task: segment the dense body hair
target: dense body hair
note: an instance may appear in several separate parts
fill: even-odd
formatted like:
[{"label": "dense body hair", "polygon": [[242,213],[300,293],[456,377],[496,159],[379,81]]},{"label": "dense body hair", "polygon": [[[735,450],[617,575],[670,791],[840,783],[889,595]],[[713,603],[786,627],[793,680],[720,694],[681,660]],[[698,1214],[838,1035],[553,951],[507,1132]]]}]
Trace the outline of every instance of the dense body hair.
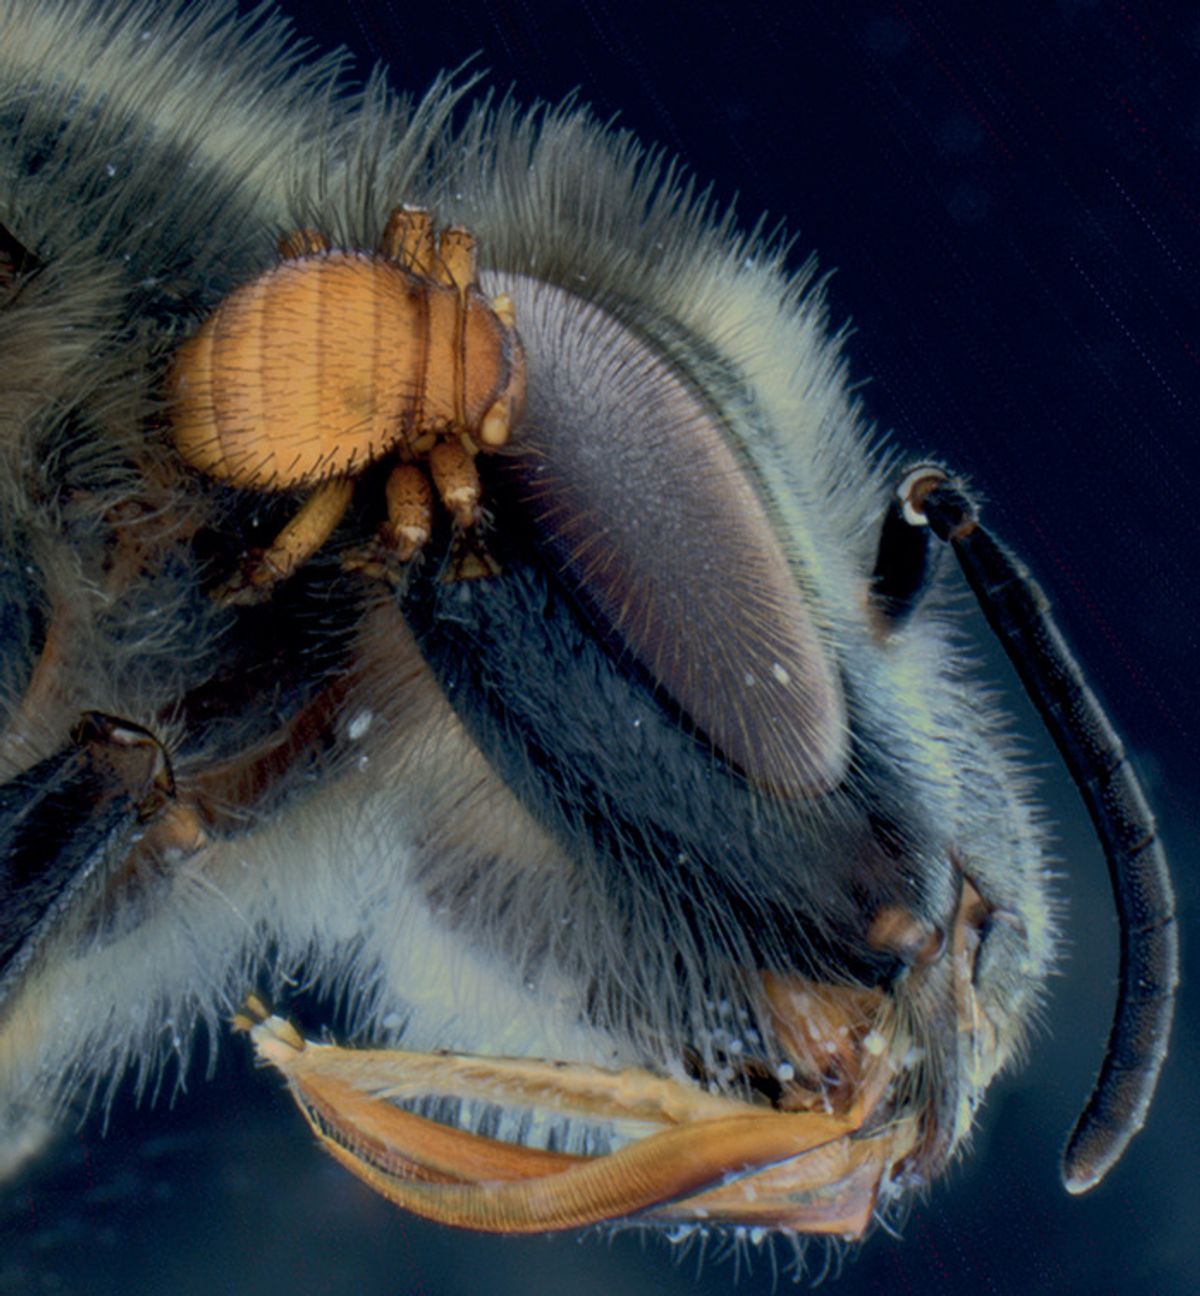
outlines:
[{"label": "dense body hair", "polygon": [[[251,796],[226,792],[204,850],[106,885],[40,950],[36,969],[0,1008],[0,1167],[29,1147],[29,1129],[112,1089],[129,1070],[155,1088],[170,1057],[184,1070],[203,1027],[213,1038],[252,985],[277,995],[296,981],[340,998],[342,1029],[356,1040],[685,1071],[685,1063],[730,1093],[746,1085],[730,1061],[749,1048],[776,1066],[782,1049],[756,973],[780,968],[843,985],[887,986],[912,1057],[905,1100],[937,1108],[956,1146],[991,1075],[1020,1048],[1054,952],[1044,837],[1005,723],[971,676],[940,585],[900,632],[880,634],[869,585],[894,467],[874,451],[812,263],[790,273],[785,241],[743,233],[673,166],[577,107],[465,106],[462,85],[437,84],[419,101],[398,100],[380,79],[348,91],[334,62],[301,64],[278,18],[236,20],[227,6],[0,2],[0,220],[43,267],[0,291],[0,543],[3,549],[2,775],[10,779],[59,751],[80,711],[111,712],[160,735],[183,791],[310,722],[321,735]],[[415,204],[477,235],[485,289],[512,291],[538,345],[530,357],[531,434],[627,417],[573,372],[572,329],[590,308],[680,376],[748,481],[803,601],[844,710],[827,741],[845,746],[829,795],[773,795],[769,777],[704,740],[700,691],[728,687],[738,661],[663,691],[624,623],[606,623],[545,532],[529,526],[519,460],[489,479],[498,583],[440,581],[453,541],[443,534],[399,594],[345,576],[334,552],[316,559],[264,609],[234,610],[207,597],[215,573],[279,524],[294,500],[265,500],[206,481],[179,461],[169,439],[161,384],[175,346],[232,290],[274,265],[279,234],[311,225],[341,249],[374,248],[390,209]],[[986,1059],[960,1058],[944,995],[869,943],[872,917],[891,905],[945,931],[962,875],[1001,913],[979,965],[978,995],[999,1037]],[[597,443],[651,522],[675,504],[639,476],[636,444]],[[740,554],[695,548],[688,570],[728,566],[697,586],[721,610]],[[750,596],[733,589],[734,642],[757,652]],[[51,626],[64,644],[50,682],[37,676]],[[561,317],[538,314],[536,284],[551,285]],[[344,548],[372,521],[366,506],[345,525]]]}]

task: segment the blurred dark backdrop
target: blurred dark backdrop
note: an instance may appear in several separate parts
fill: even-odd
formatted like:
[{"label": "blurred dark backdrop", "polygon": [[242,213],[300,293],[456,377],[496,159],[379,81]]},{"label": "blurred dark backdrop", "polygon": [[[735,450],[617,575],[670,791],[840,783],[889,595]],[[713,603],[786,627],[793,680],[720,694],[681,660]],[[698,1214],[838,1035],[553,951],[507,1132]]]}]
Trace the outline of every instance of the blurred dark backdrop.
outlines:
[{"label": "blurred dark backdrop", "polygon": [[[1088,1199],[1068,1200],[1057,1184],[1058,1151],[1097,1066],[1111,1006],[1116,936],[1101,858],[1048,749],[1045,794],[1059,825],[1070,942],[1043,1031],[1026,1069],[995,1086],[970,1157],[911,1212],[900,1242],[880,1232],[846,1263],[836,1290],[848,1293],[1179,1293],[1196,1291],[1200,1194],[1200,1052],[1191,996],[1200,779],[1200,626],[1196,513],[1200,506],[1200,9],[1152,3],[871,4],[472,0],[405,6],[394,0],[286,6],[318,46],[350,45],[361,75],[381,59],[398,85],[414,89],[473,55],[488,84],[528,102],[572,93],[682,159],[750,224],[764,212],[796,234],[796,264],[813,248],[830,269],[834,319],[853,319],[852,362],[874,417],[913,453],[934,453],[968,472],[988,499],[988,519],[1035,568],[1148,783],[1174,861],[1184,922],[1185,978],[1173,1054],[1149,1125],[1111,1179]],[[679,1263],[667,1244],[634,1236],[509,1243],[454,1234],[399,1216],[310,1147],[290,1104],[232,1048],[209,1086],[196,1077],[172,1110],[119,1107],[106,1138],[92,1125],[66,1141],[56,1162],[28,1178],[0,1211],[0,1288],[6,1291],[347,1294],[727,1292],[736,1276],[732,1262]],[[739,1279],[742,1293],[772,1290],[771,1262],[762,1254]]]}]

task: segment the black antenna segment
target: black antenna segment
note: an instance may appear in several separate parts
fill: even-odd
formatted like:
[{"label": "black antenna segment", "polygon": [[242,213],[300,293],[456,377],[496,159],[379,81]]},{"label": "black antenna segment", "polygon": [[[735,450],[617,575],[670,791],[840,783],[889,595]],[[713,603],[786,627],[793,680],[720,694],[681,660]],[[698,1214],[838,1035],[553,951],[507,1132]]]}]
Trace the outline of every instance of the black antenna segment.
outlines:
[{"label": "black antenna segment", "polygon": [[1120,923],[1120,960],[1118,996],[1103,1063],[1090,1096],[1067,1142],[1062,1165],[1063,1184],[1073,1195],[1088,1191],[1102,1180],[1143,1125],[1167,1051],[1179,974],[1179,958],[1174,896],[1165,852],[1158,838],[1154,817],[1120,740],[1050,614],[1047,598],[1023,564],[981,525],[976,508],[959,483],[938,467],[922,466],[908,471],[899,488],[899,511],[912,527],[927,527],[952,549],[991,629],[999,639],[1059,751],[1081,795],[1104,851]]}]

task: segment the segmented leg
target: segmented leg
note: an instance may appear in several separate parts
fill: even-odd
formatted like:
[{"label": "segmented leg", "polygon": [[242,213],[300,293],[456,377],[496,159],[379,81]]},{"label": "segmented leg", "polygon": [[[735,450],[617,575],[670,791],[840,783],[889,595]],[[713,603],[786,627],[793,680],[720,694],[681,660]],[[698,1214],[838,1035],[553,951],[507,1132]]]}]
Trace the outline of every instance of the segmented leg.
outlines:
[{"label": "segmented leg", "polygon": [[139,725],[96,712],[86,712],[60,750],[0,787],[4,823],[0,835],[0,946],[0,1005],[21,981],[26,968],[73,910],[73,898],[106,883],[132,850],[170,814],[174,805],[174,781],[166,752],[154,736]]},{"label": "segmented leg", "polygon": [[457,439],[438,442],[429,453],[429,464],[434,484],[443,503],[457,524],[464,529],[472,528],[479,520],[480,512],[481,485],[474,459]]},{"label": "segmented leg", "polygon": [[383,528],[384,539],[393,546],[400,561],[406,562],[424,547],[431,534],[433,518],[433,492],[426,474],[413,463],[396,465],[389,476],[386,488],[388,518]]},{"label": "segmented leg", "polygon": [[370,578],[399,584],[406,564],[421,552],[431,536],[433,521],[433,491],[426,472],[413,462],[397,464],[392,470],[386,484],[387,517],[374,541],[343,555],[342,563],[345,570],[358,572]]},{"label": "segmented leg", "polygon": [[461,227],[450,227],[442,231],[439,242],[440,264],[435,266],[434,277],[441,282],[464,289],[477,285],[476,250],[476,240],[469,231]]},{"label": "segmented leg", "polygon": [[[457,287],[462,295],[456,328],[461,332],[465,326],[465,293],[477,285],[476,239],[462,227],[447,227],[435,242],[430,213],[420,208],[399,207],[392,212],[380,242],[380,251],[415,272]],[[481,490],[471,453],[458,438],[411,444],[410,450],[429,459],[430,471],[440,497],[459,526],[467,530],[478,521]],[[431,523],[415,471],[406,467],[394,473],[389,481],[389,522],[397,551],[403,561],[410,557],[427,541]],[[508,440],[512,411],[507,401],[500,401],[482,420],[479,439],[490,449],[502,445]],[[516,321],[511,298],[504,294],[493,300],[492,307],[508,327],[513,327]],[[456,378],[458,421],[461,428],[465,375],[460,372]],[[455,354],[462,353],[461,336]]]},{"label": "segmented leg", "polygon": [[309,227],[303,227],[281,236],[278,242],[278,250],[285,259],[297,259],[328,251],[330,247],[328,240],[321,232]]},{"label": "segmented leg", "polygon": [[289,577],[324,545],[341,520],[352,499],[353,481],[336,479],[321,485],[311,494],[294,517],[279,533],[268,548],[253,558],[244,570],[213,594],[219,601],[230,604],[250,604],[266,598],[275,584]]},{"label": "segmented leg", "polygon": [[[378,252],[411,273],[457,289],[458,305],[455,318],[454,365],[455,418],[450,428],[414,429],[400,452],[406,460],[393,470],[387,484],[388,518],[376,543],[344,557],[345,567],[381,579],[397,579],[397,565],[409,561],[428,541],[432,527],[433,494],[424,471],[411,460],[428,460],[428,474],[459,529],[470,530],[479,521],[481,488],[473,457],[477,446],[464,433],[466,376],[463,367],[469,291],[477,289],[475,238],[468,230],[452,226],[435,237],[430,214],[422,208],[399,206],[392,211],[379,240]],[[349,482],[339,480],[320,487],[264,553],[253,558],[239,575],[220,588],[214,596],[227,603],[252,603],[267,597],[275,584],[289,576],[323,545],[340,520],[352,496]],[[513,417],[513,400],[505,395],[483,418],[477,435],[481,445],[491,450],[507,442]],[[301,227],[279,238],[279,251],[285,259],[301,259],[329,251],[329,241],[317,230]],[[488,574],[497,568],[486,555],[471,554],[457,564],[454,580]],[[514,314],[510,297],[498,296],[493,306],[505,327],[513,327]]]},{"label": "segmented leg", "polygon": [[380,253],[420,276],[433,277],[437,260],[436,242],[429,213],[421,208],[401,206],[393,210],[387,222],[379,244]]},{"label": "segmented leg", "polygon": [[[353,487],[349,481],[336,480],[319,487],[305,502],[294,518],[285,526],[266,550],[252,558],[241,572],[214,591],[214,599],[229,604],[250,604],[268,597],[272,586],[289,576],[322,546],[340,521],[351,499]],[[282,257],[291,260],[319,254],[330,250],[329,241],[321,232],[310,227],[301,227],[279,237],[278,249]]]}]

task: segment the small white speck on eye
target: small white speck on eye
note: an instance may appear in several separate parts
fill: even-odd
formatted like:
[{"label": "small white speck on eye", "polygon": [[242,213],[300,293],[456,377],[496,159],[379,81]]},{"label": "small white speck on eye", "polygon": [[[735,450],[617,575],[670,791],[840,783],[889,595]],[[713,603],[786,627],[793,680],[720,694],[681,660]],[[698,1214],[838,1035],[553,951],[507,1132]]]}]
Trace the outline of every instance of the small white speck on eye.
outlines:
[{"label": "small white speck on eye", "polygon": [[786,686],[790,681],[790,675],[786,668],[781,664],[777,662],[772,664],[772,675],[779,684]]},{"label": "small white speck on eye", "polygon": [[105,174],[110,178],[115,177],[117,169],[114,164],[110,163],[105,165]]},{"label": "small white speck on eye", "polygon": [[399,1013],[391,1012],[383,1017],[380,1024],[385,1029],[389,1031],[398,1031],[403,1023]]},{"label": "small white speck on eye", "polygon": [[795,1076],[795,1069],[790,1063],[784,1062],[778,1065],[775,1071],[776,1078],[782,1083],[787,1083],[793,1080]]},{"label": "small white speck on eye", "polygon": [[886,1046],[886,1040],[882,1033],[877,1030],[872,1030],[863,1038],[863,1049],[873,1057],[879,1057],[884,1053]]},{"label": "small white speck on eye", "polygon": [[351,741],[360,741],[368,732],[374,719],[373,712],[368,709],[363,709],[355,714],[350,720],[347,727],[347,734]]},{"label": "small white speck on eye", "polygon": [[358,770],[365,771],[368,767],[370,763],[370,757],[365,753],[360,753],[355,763]]},{"label": "small white speck on eye", "polygon": [[636,729],[641,727],[642,721],[640,717],[635,717],[632,721],[632,727]]},{"label": "small white speck on eye", "polygon": [[744,682],[747,687],[752,687],[755,683],[755,675],[751,672],[746,672],[744,676]]}]

